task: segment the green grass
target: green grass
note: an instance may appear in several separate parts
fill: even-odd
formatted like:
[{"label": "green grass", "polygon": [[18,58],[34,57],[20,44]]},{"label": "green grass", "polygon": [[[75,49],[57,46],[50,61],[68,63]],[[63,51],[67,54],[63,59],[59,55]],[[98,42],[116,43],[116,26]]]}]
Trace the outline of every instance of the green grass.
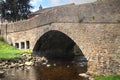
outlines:
[{"label": "green grass", "polygon": [[26,51],[20,50],[12,46],[11,46],[3,41],[1,37],[0,38],[0,59],[10,59],[21,58],[21,54],[26,53],[31,53],[31,51]]},{"label": "green grass", "polygon": [[120,75],[114,75],[106,76],[102,76],[94,75],[95,79],[98,80],[120,80]]}]

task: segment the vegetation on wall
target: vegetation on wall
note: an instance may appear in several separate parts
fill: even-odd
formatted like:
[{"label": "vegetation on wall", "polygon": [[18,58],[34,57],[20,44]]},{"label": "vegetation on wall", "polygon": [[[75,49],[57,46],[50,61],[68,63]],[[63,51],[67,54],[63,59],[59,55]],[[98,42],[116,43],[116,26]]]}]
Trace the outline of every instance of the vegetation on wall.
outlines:
[{"label": "vegetation on wall", "polygon": [[92,20],[95,20],[95,16],[92,16]]},{"label": "vegetation on wall", "polygon": [[81,23],[84,21],[85,17],[82,17],[82,18],[78,16],[78,22]]}]

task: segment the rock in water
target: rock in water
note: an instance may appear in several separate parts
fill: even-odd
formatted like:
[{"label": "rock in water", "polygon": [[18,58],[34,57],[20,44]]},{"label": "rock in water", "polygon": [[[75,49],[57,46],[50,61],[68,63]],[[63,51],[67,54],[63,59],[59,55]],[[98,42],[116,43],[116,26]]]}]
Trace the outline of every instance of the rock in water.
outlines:
[{"label": "rock in water", "polygon": [[33,62],[31,61],[29,62],[25,62],[25,65],[28,66],[32,66],[33,64]]},{"label": "rock in water", "polygon": [[81,76],[85,78],[89,78],[90,76],[84,73],[78,75]]},{"label": "rock in water", "polygon": [[45,66],[49,67],[52,65],[48,64]]},{"label": "rock in water", "polygon": [[0,78],[4,77],[5,75],[5,71],[1,70],[0,71]]}]

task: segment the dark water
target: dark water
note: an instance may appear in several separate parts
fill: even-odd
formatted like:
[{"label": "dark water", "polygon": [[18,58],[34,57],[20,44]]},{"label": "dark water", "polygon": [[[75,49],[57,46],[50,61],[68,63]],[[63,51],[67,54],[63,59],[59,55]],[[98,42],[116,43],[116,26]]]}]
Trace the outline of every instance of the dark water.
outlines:
[{"label": "dark water", "polygon": [[32,67],[28,67],[28,70],[13,69],[9,70],[8,69],[8,73],[7,71],[6,74],[5,78],[0,78],[0,80],[86,80],[82,77],[78,76],[79,73],[87,71],[86,70],[86,66],[81,66],[80,63],[77,63],[73,61],[49,61],[48,65],[39,65]]}]

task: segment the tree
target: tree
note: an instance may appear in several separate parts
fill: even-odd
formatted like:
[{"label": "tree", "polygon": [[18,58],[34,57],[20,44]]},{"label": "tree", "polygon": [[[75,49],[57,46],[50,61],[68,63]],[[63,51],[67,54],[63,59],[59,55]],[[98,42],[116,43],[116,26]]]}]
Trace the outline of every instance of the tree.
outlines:
[{"label": "tree", "polygon": [[32,12],[29,10],[33,7],[29,4],[30,0],[4,0],[6,1],[2,1],[1,14],[2,18],[3,18],[9,21],[17,21],[21,19],[27,19],[27,15]]},{"label": "tree", "polygon": [[4,1],[0,0],[0,13],[1,15],[2,3]]}]

